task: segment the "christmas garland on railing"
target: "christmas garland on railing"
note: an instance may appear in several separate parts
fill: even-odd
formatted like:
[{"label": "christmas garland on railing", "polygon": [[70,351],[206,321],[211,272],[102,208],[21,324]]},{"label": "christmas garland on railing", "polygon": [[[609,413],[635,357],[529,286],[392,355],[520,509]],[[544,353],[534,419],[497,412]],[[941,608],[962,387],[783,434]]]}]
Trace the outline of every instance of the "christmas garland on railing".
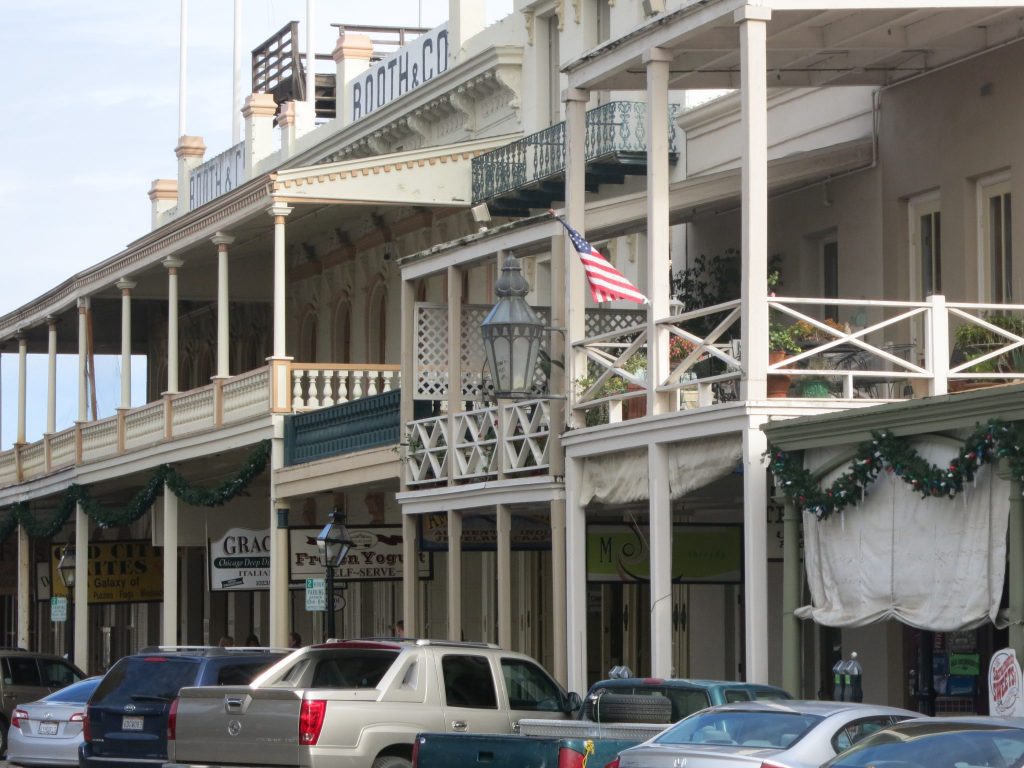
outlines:
[{"label": "christmas garland on railing", "polygon": [[178,499],[193,506],[213,507],[223,505],[243,492],[265,469],[270,457],[270,441],[266,440],[257,445],[235,477],[211,489],[192,485],[174,468],[166,464],[155,467],[147,483],[132,498],[123,509],[108,509],[91,497],[88,487],[72,484],[67,488],[55,513],[46,520],[37,519],[27,503],[17,502],[9,506],[10,514],[0,525],[0,542],[4,541],[18,525],[23,526],[30,537],[50,538],[57,533],[70,517],[77,503],[81,503],[84,513],[102,528],[128,525],[141,517],[151,508],[165,483]]},{"label": "christmas garland on railing", "polygon": [[779,449],[769,449],[771,468],[780,491],[801,509],[813,513],[819,519],[825,519],[862,499],[867,493],[867,488],[883,470],[895,474],[924,498],[953,498],[963,491],[966,483],[973,481],[977,470],[983,465],[1002,458],[1006,458],[1013,477],[1024,480],[1024,431],[993,418],[984,426],[979,426],[964,441],[956,457],[945,467],[933,465],[917,453],[907,438],[898,437],[887,431],[873,431],[871,440],[859,444],[847,470],[827,488],[822,488],[802,463]]}]

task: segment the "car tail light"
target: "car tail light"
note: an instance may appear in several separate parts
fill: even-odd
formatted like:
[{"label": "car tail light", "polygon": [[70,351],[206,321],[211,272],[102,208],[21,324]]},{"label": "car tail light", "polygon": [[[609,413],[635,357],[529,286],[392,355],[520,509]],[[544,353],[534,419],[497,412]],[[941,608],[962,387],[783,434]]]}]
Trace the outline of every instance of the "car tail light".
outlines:
[{"label": "car tail light", "polygon": [[91,742],[90,724],[90,720],[87,712],[83,714],[82,723],[82,728],[83,740],[87,743]]},{"label": "car tail light", "polygon": [[11,727],[20,728],[22,719],[28,719],[29,717],[27,711],[20,709],[15,709],[12,714]]},{"label": "car tail light", "polygon": [[312,746],[317,744],[324,721],[326,706],[326,700],[303,700],[299,720],[299,744]]},{"label": "car tail light", "polygon": [[68,718],[69,722],[85,722],[86,718],[84,712],[75,712]]},{"label": "car tail light", "polygon": [[168,741],[174,741],[176,738],[176,716],[179,699],[175,697],[172,701],[169,707],[167,729],[167,737]]},{"label": "car tail light", "polygon": [[620,759],[617,755],[612,761],[606,764],[605,768],[620,768]]}]

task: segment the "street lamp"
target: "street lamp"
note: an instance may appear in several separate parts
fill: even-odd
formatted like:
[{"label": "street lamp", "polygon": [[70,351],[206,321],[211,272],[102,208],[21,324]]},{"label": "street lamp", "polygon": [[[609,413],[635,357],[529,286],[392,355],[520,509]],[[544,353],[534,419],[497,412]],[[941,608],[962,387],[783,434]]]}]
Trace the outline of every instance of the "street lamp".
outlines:
[{"label": "street lamp", "polygon": [[530,289],[529,283],[522,275],[518,260],[509,252],[495,285],[495,292],[499,299],[481,324],[481,328],[488,367],[491,373],[496,397],[513,399],[527,397],[532,394],[536,365],[545,326],[524,298]]},{"label": "street lamp", "polygon": [[334,569],[343,563],[353,543],[348,530],[344,523],[345,514],[334,508],[329,515],[329,521],[320,532],[316,538],[317,544],[323,554],[326,571],[327,615],[327,638],[333,638],[335,634],[334,589]]},{"label": "street lamp", "polygon": [[65,544],[57,569],[68,595],[68,605],[66,621],[66,647],[69,661],[73,661],[74,653],[74,634],[73,630],[74,612],[74,590],[76,578],[76,558],[75,547],[70,544]]}]

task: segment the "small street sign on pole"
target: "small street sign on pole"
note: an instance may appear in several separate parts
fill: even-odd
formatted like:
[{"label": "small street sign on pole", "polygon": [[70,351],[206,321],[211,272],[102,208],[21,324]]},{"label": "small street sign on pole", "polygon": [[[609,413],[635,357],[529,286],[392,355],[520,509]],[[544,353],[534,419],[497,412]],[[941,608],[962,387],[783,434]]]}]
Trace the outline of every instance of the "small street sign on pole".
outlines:
[{"label": "small street sign on pole", "polygon": [[68,601],[66,597],[58,596],[54,596],[50,598],[51,622],[66,622],[68,611]]},{"label": "small street sign on pole", "polygon": [[307,578],[305,581],[305,607],[306,611],[315,612],[322,612],[327,610],[327,597],[326,580],[322,578]]}]

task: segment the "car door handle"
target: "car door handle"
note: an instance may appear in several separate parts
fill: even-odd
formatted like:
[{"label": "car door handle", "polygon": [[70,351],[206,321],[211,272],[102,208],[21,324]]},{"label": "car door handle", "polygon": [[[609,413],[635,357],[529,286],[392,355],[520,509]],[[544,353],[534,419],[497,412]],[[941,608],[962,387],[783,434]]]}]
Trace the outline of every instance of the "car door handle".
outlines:
[{"label": "car door handle", "polygon": [[467,722],[459,720],[451,721],[452,730],[457,731],[465,731],[467,728]]}]

